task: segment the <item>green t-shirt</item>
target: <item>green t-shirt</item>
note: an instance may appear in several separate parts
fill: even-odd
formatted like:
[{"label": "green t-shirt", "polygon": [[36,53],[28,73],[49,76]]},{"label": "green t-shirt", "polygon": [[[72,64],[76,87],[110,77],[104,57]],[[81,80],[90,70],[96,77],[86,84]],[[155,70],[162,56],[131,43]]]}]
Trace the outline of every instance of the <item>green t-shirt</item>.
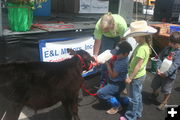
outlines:
[{"label": "green t-shirt", "polygon": [[111,37],[111,38],[115,37],[120,36],[122,37],[125,32],[127,28],[127,24],[123,17],[119,16],[121,15],[116,14],[112,14],[112,15],[114,19],[116,28],[115,32],[112,30],[111,30],[108,32],[103,32],[101,28],[100,27],[100,23],[101,19],[100,18],[96,24],[94,32],[94,35],[95,39],[101,40],[102,36],[103,35],[107,37]]},{"label": "green t-shirt", "polygon": [[134,69],[137,64],[137,62],[138,58],[139,58],[143,59],[143,63],[140,69],[137,74],[134,78],[134,79],[144,76],[146,73],[146,66],[149,59],[150,53],[150,49],[147,43],[143,43],[145,44],[139,45],[137,46],[134,51],[133,54],[132,58],[130,62],[128,70],[128,74],[131,75]]}]

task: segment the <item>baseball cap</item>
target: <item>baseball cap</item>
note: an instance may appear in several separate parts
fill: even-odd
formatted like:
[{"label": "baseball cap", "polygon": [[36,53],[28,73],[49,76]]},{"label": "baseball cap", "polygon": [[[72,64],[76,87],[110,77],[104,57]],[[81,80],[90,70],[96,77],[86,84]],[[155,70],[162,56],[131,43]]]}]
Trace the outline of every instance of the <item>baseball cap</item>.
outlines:
[{"label": "baseball cap", "polygon": [[116,55],[120,54],[129,53],[131,50],[132,52],[132,46],[126,41],[125,41],[118,43],[118,45],[114,48],[116,49],[111,50],[111,54]]}]

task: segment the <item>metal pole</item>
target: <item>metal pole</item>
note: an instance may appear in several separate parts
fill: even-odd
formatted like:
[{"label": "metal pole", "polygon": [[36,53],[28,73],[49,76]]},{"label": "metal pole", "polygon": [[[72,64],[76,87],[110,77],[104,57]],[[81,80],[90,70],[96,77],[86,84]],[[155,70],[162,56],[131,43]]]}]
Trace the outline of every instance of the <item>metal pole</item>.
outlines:
[{"label": "metal pole", "polygon": [[121,14],[121,10],[122,0],[119,0],[119,5],[118,14],[120,15]]},{"label": "metal pole", "polygon": [[146,11],[145,16],[145,20],[147,20],[147,10],[149,7],[149,0],[147,0]]},{"label": "metal pole", "polygon": [[136,0],[136,20],[138,20],[137,16],[138,14],[138,1]]},{"label": "metal pole", "polygon": [[2,11],[1,4],[1,0],[0,1],[0,36],[1,38],[3,34],[2,23]]}]

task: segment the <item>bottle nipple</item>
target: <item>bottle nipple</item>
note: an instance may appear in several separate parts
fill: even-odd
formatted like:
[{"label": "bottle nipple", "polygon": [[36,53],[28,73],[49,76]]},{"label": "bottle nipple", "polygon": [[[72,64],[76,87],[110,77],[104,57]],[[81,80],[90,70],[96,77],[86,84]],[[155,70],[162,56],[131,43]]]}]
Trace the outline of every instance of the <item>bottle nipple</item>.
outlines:
[{"label": "bottle nipple", "polygon": [[168,60],[172,60],[173,59],[173,55],[175,55],[171,52],[167,57]]}]

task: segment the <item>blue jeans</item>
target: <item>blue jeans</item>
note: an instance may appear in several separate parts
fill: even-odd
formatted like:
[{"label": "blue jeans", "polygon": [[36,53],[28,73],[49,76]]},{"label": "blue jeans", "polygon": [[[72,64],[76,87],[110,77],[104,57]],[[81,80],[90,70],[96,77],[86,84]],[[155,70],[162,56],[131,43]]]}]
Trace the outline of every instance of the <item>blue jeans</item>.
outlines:
[{"label": "blue jeans", "polygon": [[[101,53],[108,49],[113,50],[111,49],[115,48],[116,44],[120,41],[120,37],[119,36],[117,37],[112,38],[108,37],[107,37],[103,35],[102,38],[101,46],[100,53]],[[105,64],[102,64],[101,67],[101,74],[100,81],[100,85],[104,85],[102,86],[106,85],[106,84],[108,80],[108,76],[107,69]]]},{"label": "blue jeans", "polygon": [[117,85],[112,84],[108,84],[104,87],[100,89],[97,91],[97,95],[100,99],[105,100],[109,105],[110,103],[111,107],[117,107],[121,106],[120,102],[119,101],[120,97],[119,99],[120,96],[119,96],[121,92],[125,89],[125,84],[126,83],[122,82],[119,84],[115,84]]},{"label": "blue jeans", "polygon": [[142,103],[142,87],[143,81],[144,81],[146,76],[142,76],[142,77],[135,79],[133,79],[130,85],[129,95],[130,99],[129,97],[130,102],[126,112],[125,115],[125,116],[127,119],[128,120],[138,120],[136,119],[142,117],[143,104]]},{"label": "blue jeans", "polygon": [[108,82],[109,80],[109,76],[106,65],[105,64],[101,64],[101,68],[100,66],[101,70],[100,81],[99,82],[100,86],[104,87]]},{"label": "blue jeans", "polygon": [[113,38],[107,37],[103,35],[102,38],[101,42],[101,46],[100,53],[103,52],[108,49],[113,50],[111,49],[115,48],[115,45],[120,41],[120,37],[118,36]]}]

